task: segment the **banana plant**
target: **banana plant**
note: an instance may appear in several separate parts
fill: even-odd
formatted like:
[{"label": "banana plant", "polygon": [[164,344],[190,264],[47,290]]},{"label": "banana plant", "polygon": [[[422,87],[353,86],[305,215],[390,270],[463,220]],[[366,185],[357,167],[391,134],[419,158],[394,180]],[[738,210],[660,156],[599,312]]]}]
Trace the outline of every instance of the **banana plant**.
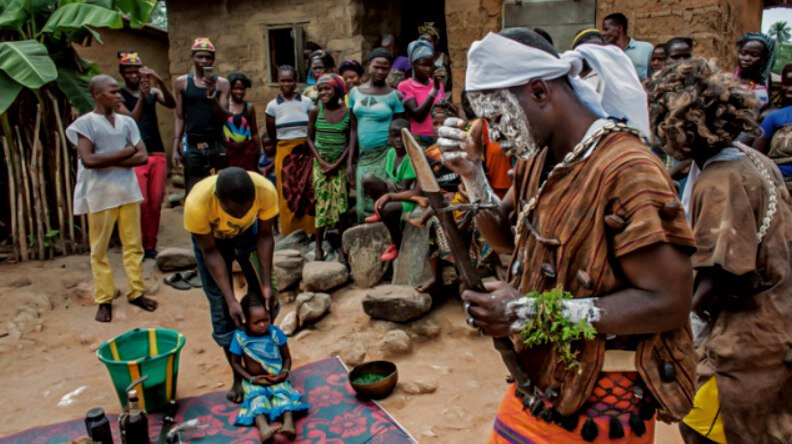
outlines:
[{"label": "banana plant", "polygon": [[4,164],[0,170],[0,187],[7,187],[0,195],[0,227],[10,227],[17,260],[53,257],[56,253],[53,242],[47,242],[48,233],[59,232],[58,249],[61,254],[82,251],[86,246],[82,218],[75,218],[63,201],[49,205],[72,191],[75,163],[63,135],[63,128],[71,122],[72,108],[82,114],[91,110],[94,105],[88,90],[88,81],[100,71],[96,64],[79,56],[73,45],[101,44],[101,29],[122,29],[126,18],[134,28],[147,24],[156,5],[157,0],[0,0],[0,129]]}]

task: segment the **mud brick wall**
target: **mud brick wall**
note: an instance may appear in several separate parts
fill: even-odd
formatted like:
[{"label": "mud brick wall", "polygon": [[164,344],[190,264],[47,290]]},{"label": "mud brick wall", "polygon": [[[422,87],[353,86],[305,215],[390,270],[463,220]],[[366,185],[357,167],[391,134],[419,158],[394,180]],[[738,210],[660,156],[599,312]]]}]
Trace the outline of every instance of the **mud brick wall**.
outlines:
[{"label": "mud brick wall", "polygon": [[360,58],[365,46],[360,17],[364,16],[364,9],[358,0],[172,0],[168,2],[169,11],[170,69],[174,78],[191,70],[190,48],[194,38],[201,36],[209,36],[217,48],[216,72],[226,75],[234,71],[244,72],[253,82],[247,97],[257,108],[258,115],[262,116],[267,102],[277,95],[277,88],[269,83],[269,62],[267,58],[267,26],[301,23],[305,30],[305,41],[313,41],[330,50],[337,62],[345,58]]},{"label": "mud brick wall", "polygon": [[459,103],[461,93],[464,87],[464,82],[467,56],[467,52],[472,42],[481,38],[491,31],[500,31],[502,23],[502,0],[445,0],[446,23],[449,53],[452,64],[452,73],[454,81],[454,102]]},{"label": "mud brick wall", "polygon": [[635,0],[598,0],[597,25],[601,26],[602,18],[613,12],[622,12],[628,17],[630,35],[640,40],[648,41],[654,44],[664,42],[675,36],[686,36],[694,39],[694,55],[709,58],[715,58],[723,70],[732,70],[736,63],[736,41],[743,33],[760,30],[762,10],[765,2],[758,0],[661,0],[657,1]]}]

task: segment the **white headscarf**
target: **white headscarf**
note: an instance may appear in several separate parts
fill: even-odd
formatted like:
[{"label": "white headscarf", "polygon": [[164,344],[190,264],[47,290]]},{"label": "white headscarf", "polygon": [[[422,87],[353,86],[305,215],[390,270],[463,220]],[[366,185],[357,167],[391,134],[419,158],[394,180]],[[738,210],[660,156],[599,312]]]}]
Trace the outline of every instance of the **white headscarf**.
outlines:
[{"label": "white headscarf", "polygon": [[[472,91],[500,89],[523,85],[532,79],[553,80],[566,75],[578,97],[597,115],[604,118],[610,117],[626,120],[628,125],[640,131],[648,138],[650,134],[647,97],[630,59],[618,47],[589,44],[579,45],[576,49],[565,52],[560,59],[545,51],[525,45],[509,38],[490,32],[484,39],[474,42],[469,50],[466,77],[466,89]],[[602,89],[599,94],[577,76],[583,68],[583,60],[600,76]]]}]

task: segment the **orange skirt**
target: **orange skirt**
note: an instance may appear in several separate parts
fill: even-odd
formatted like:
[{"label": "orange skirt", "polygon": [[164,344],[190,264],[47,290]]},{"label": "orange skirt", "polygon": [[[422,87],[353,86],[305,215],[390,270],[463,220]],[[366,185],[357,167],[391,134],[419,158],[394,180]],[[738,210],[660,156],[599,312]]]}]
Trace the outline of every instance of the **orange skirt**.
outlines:
[{"label": "orange skirt", "polygon": [[[504,397],[493,426],[493,429],[488,440],[488,444],[565,444],[570,443],[589,444],[582,438],[581,430],[587,418],[581,415],[578,425],[574,431],[569,431],[552,422],[546,422],[533,416],[528,410],[523,410],[523,403],[515,394],[516,385],[512,384]],[[617,439],[609,439],[608,434],[610,418],[606,416],[592,418],[599,431],[596,439],[590,442],[597,444],[611,443],[616,444],[649,444],[654,442],[655,419],[645,421],[646,431],[639,437],[634,434],[627,423],[629,415],[624,415],[623,421],[620,417],[625,437]]]}]

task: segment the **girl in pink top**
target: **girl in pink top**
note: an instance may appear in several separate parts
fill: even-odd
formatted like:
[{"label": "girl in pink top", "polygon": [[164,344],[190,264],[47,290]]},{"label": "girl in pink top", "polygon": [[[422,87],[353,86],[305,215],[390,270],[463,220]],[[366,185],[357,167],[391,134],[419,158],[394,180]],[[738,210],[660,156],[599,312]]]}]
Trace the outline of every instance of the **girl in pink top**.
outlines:
[{"label": "girl in pink top", "polygon": [[401,94],[405,110],[410,122],[410,132],[424,142],[431,143],[435,137],[430,112],[434,104],[445,98],[445,92],[438,72],[435,71],[434,60],[434,50],[432,44],[422,40],[415,40],[408,45],[408,55],[413,66],[413,74],[412,78],[405,80],[399,84],[397,89]]}]

